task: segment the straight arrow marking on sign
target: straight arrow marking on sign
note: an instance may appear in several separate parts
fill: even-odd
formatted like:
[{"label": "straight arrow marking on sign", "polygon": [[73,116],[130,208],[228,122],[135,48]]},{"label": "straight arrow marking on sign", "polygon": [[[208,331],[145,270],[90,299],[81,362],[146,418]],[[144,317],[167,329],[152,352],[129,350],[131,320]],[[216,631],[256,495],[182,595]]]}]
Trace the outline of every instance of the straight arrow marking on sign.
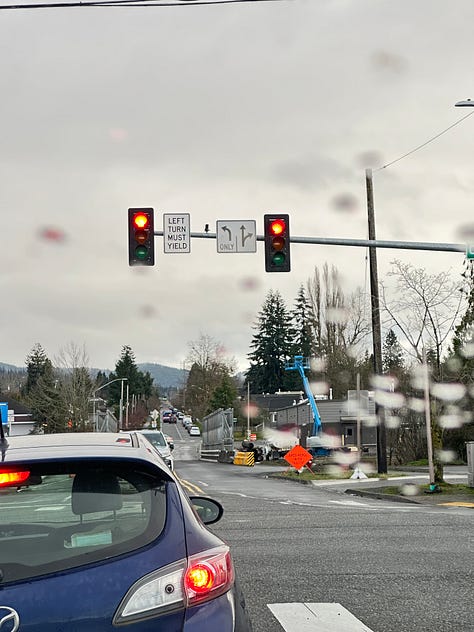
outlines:
[{"label": "straight arrow marking on sign", "polygon": [[257,250],[256,243],[257,239],[256,230],[256,224],[255,220],[217,220],[216,225],[217,253],[239,253],[244,252],[255,253]]}]

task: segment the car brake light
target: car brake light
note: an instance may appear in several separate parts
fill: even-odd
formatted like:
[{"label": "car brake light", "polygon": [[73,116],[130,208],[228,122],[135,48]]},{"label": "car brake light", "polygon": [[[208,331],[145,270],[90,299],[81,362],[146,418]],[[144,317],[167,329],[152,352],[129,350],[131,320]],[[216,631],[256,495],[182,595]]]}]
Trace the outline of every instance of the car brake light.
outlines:
[{"label": "car brake light", "polygon": [[212,589],[215,579],[215,572],[211,565],[203,564],[196,564],[189,568],[188,567],[185,577],[185,585],[187,589],[196,593],[199,594],[205,593]]},{"label": "car brake light", "polygon": [[3,487],[19,485],[23,483],[28,479],[30,475],[30,471],[18,471],[16,472],[0,472],[0,487]]},{"label": "car brake light", "polygon": [[228,547],[222,546],[189,558],[188,568],[185,575],[184,582],[187,599],[189,605],[199,602],[211,599],[227,591],[233,583],[234,579],[234,571],[231,556]]},{"label": "car brake light", "polygon": [[203,552],[160,569],[142,578],[131,587],[117,610],[113,620],[113,624],[124,624],[163,614],[175,610],[180,609],[213,599],[229,590],[234,583],[234,573],[232,561],[228,547],[224,545]]}]

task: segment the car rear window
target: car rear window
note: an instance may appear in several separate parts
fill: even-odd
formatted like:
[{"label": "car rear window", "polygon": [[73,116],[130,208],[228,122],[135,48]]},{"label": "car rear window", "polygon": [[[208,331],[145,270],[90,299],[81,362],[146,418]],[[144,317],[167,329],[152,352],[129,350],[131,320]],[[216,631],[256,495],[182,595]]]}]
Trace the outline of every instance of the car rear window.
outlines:
[{"label": "car rear window", "polygon": [[159,432],[154,433],[150,433],[142,432],[143,436],[145,436],[147,440],[151,442],[154,446],[167,447],[167,443],[165,437]]},{"label": "car rear window", "polygon": [[0,486],[0,579],[2,583],[21,580],[102,560],[126,553],[146,545],[159,536],[166,522],[166,482],[155,476],[129,467],[91,462],[85,464],[32,464],[20,468],[30,472],[29,478],[17,488]]}]

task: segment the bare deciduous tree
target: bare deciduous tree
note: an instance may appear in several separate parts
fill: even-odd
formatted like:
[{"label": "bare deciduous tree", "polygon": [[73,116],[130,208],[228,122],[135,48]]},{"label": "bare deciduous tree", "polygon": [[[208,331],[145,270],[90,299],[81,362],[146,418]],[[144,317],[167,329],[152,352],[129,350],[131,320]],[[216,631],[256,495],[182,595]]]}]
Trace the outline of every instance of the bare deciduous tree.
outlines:
[{"label": "bare deciduous tree", "polygon": [[[432,380],[437,381],[442,380],[442,358],[450,342],[456,325],[459,320],[465,297],[461,291],[461,284],[453,279],[448,271],[433,274],[427,273],[424,268],[419,268],[394,260],[388,276],[396,282],[389,294],[387,287],[382,283],[381,302],[386,315],[387,324],[391,327],[397,328],[407,344],[407,352],[419,363],[423,362],[425,352],[432,370]],[[431,406],[432,429],[431,434],[434,453],[435,483],[443,482],[443,465],[438,457],[443,445],[443,431],[439,424],[440,403],[433,399]]]},{"label": "bare deciduous tree", "polygon": [[208,335],[202,333],[197,340],[188,343],[189,351],[186,362],[190,369],[186,386],[186,406],[196,417],[201,418],[206,414],[215,389],[221,385],[224,377],[234,375],[236,368],[236,362],[234,358],[226,358],[223,345]]},{"label": "bare deciduous tree", "polygon": [[344,397],[348,388],[354,388],[359,364],[364,361],[364,354],[368,351],[364,342],[370,330],[370,325],[366,316],[368,312],[366,299],[360,287],[346,297],[343,292],[337,269],[333,265],[330,269],[327,263],[323,267],[321,275],[316,266],[313,277],[307,281],[308,296],[313,315],[315,348],[313,352],[315,356],[325,358],[326,369],[324,374],[335,397]]},{"label": "bare deciduous tree", "polygon": [[89,403],[93,388],[93,384],[88,366],[89,364],[89,358],[84,345],[80,346],[73,342],[69,342],[65,347],[61,348],[59,354],[55,359],[55,367],[60,370],[61,376],[59,387],[62,399],[69,413],[69,419],[74,429],[83,431],[87,429],[90,405]]},{"label": "bare deciduous tree", "polygon": [[434,352],[436,377],[440,378],[441,359],[450,341],[465,299],[459,282],[453,280],[447,271],[429,275],[424,268],[419,268],[394,260],[388,276],[395,281],[395,286],[389,293],[385,284],[381,282],[381,302],[387,316],[386,323],[389,327],[396,327],[407,343],[407,352],[419,362],[422,362],[423,350]]}]

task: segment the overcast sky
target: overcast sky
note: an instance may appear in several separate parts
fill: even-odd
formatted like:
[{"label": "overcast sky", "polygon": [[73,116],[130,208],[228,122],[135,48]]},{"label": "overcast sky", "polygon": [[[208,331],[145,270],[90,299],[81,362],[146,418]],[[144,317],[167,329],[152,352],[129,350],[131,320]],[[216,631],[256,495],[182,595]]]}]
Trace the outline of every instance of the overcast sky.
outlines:
[{"label": "overcast sky", "polygon": [[[374,170],[411,150],[469,113],[453,103],[474,96],[474,59],[472,37],[474,6],[473,0],[413,0],[409,3],[379,0],[295,0],[286,2],[201,6],[0,11],[0,258],[1,264],[0,361],[20,365],[35,342],[40,342],[52,358],[69,342],[86,345],[92,367],[113,368],[124,343],[132,346],[138,361],[182,367],[190,342],[203,333],[224,344],[245,370],[255,319],[269,289],[279,289],[291,308],[298,290],[324,261],[338,266],[347,292],[358,286],[368,290],[365,249],[292,244],[292,271],[287,274],[265,274],[262,242],[254,254],[217,254],[215,240],[191,240],[191,254],[164,254],[162,237],[156,237],[156,267],[144,269],[128,268],[127,208],[152,205],[157,229],[162,227],[162,213],[190,212],[192,232],[202,232],[206,223],[214,232],[216,220],[255,219],[262,234],[264,212],[289,212],[293,236],[367,238],[365,167],[373,168],[378,239],[464,243],[474,223],[474,115],[414,154],[381,171]],[[382,279],[394,257],[436,271],[462,272],[463,254],[379,250],[379,275]],[[45,239],[41,232],[50,227],[63,232],[65,239]]]}]

